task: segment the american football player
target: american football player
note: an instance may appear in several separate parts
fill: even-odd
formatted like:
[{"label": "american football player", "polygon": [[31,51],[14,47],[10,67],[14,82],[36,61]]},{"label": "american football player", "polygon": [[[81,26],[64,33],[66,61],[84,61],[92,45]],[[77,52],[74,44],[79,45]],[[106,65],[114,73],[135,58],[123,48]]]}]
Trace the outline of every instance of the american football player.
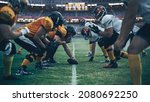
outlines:
[{"label": "american football player", "polygon": [[47,46],[49,42],[46,38],[46,34],[50,31],[57,28],[57,33],[60,34],[60,33],[64,36],[66,35],[66,31],[64,27],[63,28],[64,19],[61,13],[56,11],[53,11],[50,15],[45,17],[41,17],[34,21],[30,23],[25,25],[25,26],[19,28],[19,30],[22,29],[26,28],[28,29],[30,33],[29,33],[24,36],[22,36],[16,39],[15,40],[16,43],[29,52],[31,53],[25,56],[27,57],[23,60],[23,61],[16,74],[17,75],[26,75],[31,74],[30,72],[26,70],[28,65],[35,60],[37,61],[37,63],[36,67],[41,67],[41,58],[42,58],[44,53],[46,53],[46,46]]},{"label": "american football player", "polygon": [[[98,44],[101,49],[103,53],[105,58],[105,62],[109,62],[107,51],[105,50],[103,44],[103,40],[102,36],[98,36],[100,35],[94,33],[90,28],[90,26],[97,25],[91,22],[85,22],[83,29],[81,31],[82,36],[83,34],[84,39],[89,39],[89,43],[90,51],[88,54],[88,56],[89,58],[90,56],[89,61],[93,61],[95,53],[96,42],[98,42]],[[103,28],[100,27],[98,28],[103,30]]]},{"label": "american football player", "polygon": [[27,7],[28,1],[29,0],[8,0],[8,5],[6,5],[1,8],[0,9],[0,51],[4,52],[3,53],[3,57],[4,71],[3,79],[10,80],[16,79],[16,77],[14,77],[11,73],[11,69],[13,60],[13,56],[16,52],[16,48],[14,44],[13,44],[11,40],[14,39],[15,39],[24,34],[28,33],[29,32],[25,29],[20,30],[22,31],[18,31],[16,32],[12,31],[12,29],[15,24],[17,20],[17,16],[20,10],[23,10],[26,5]]},{"label": "american football player", "polygon": [[[109,57],[111,61],[110,62],[108,65],[104,66],[104,68],[117,68],[118,66],[118,65],[115,58],[114,54],[113,45],[115,42],[120,32],[121,24],[122,24],[122,20],[121,20],[118,18],[112,15],[108,14],[107,15],[107,11],[105,7],[101,5],[99,6],[97,6],[94,10],[95,17],[98,22],[99,22],[100,26],[104,28],[104,31],[102,31],[95,26],[91,27],[94,32],[102,36],[103,36],[105,44],[106,45],[104,45],[107,50],[108,54]],[[137,32],[139,28],[136,26],[134,26],[133,30],[129,33],[136,32]],[[120,55],[120,53],[120,51],[116,52],[119,53],[119,54],[116,55]]]},{"label": "american football player", "polygon": [[[69,59],[67,60],[69,64],[78,64],[78,63],[74,57],[73,56],[70,49],[67,44],[68,43],[70,43],[72,38],[76,33],[74,28],[71,26],[67,26],[65,27],[67,31],[67,32],[66,36],[62,37],[64,36],[57,35],[55,31],[50,31],[48,34],[48,38],[50,41],[49,46],[47,46],[47,49],[50,51],[48,51],[46,56],[44,60],[46,61],[44,62],[52,63],[56,63],[56,61],[54,59],[54,54],[56,53],[57,49],[59,46],[60,45],[62,45],[65,51],[69,57]],[[71,61],[68,61],[69,60]]]},{"label": "american football player", "polygon": [[131,77],[133,84],[142,84],[142,69],[141,60],[139,56],[139,54],[143,49],[147,48],[150,44],[150,25],[150,6],[150,1],[148,0],[144,0],[144,2],[141,0],[127,0],[129,1],[128,4],[127,12],[125,14],[120,34],[115,44],[115,48],[119,50],[121,50],[129,34],[129,33],[132,29],[134,25],[136,19],[136,15],[139,14],[142,16],[145,23],[144,26],[142,26],[133,39],[129,47],[128,46],[128,51],[129,55],[128,56],[128,60],[130,68],[131,73]]}]

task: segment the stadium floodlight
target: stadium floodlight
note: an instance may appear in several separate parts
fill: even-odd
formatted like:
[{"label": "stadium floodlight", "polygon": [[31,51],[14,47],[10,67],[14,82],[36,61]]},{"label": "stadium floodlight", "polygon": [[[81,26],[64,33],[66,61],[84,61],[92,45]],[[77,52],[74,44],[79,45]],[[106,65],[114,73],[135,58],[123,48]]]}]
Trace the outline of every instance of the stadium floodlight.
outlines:
[{"label": "stadium floodlight", "polygon": [[56,4],[56,7],[65,7],[65,5],[63,4]]},{"label": "stadium floodlight", "polygon": [[86,6],[97,6],[97,4],[89,4]]},{"label": "stadium floodlight", "polygon": [[8,4],[8,2],[6,1],[0,1],[0,3],[4,4]]},{"label": "stadium floodlight", "polygon": [[46,5],[44,4],[29,4],[29,6],[35,6],[44,7]]},{"label": "stadium floodlight", "polygon": [[110,3],[107,5],[113,6],[120,5],[124,5],[124,3]]}]

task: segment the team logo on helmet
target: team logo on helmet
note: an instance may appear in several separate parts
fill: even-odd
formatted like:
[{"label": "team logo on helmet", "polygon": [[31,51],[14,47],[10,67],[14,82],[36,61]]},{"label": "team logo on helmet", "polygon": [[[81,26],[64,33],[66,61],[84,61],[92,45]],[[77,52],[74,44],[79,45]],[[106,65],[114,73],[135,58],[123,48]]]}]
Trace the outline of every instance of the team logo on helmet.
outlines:
[{"label": "team logo on helmet", "polygon": [[56,11],[52,12],[49,16],[52,20],[54,24],[54,28],[59,26],[60,25],[64,24],[64,18],[60,12]]},{"label": "team logo on helmet", "polygon": [[102,19],[104,15],[105,16],[107,13],[106,8],[103,6],[98,6],[94,9],[94,13],[95,17],[98,21]]}]

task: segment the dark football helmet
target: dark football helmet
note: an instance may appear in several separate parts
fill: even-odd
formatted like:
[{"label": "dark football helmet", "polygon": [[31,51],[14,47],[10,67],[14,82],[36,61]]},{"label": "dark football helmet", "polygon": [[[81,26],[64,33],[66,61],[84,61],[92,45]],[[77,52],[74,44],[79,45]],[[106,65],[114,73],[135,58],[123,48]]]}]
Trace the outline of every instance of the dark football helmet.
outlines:
[{"label": "dark football helmet", "polygon": [[50,17],[52,20],[54,24],[54,28],[59,26],[60,25],[64,24],[64,18],[61,13],[57,11],[53,11],[48,17]]},{"label": "dark football helmet", "polygon": [[122,0],[124,4],[125,7],[128,7],[129,0]]},{"label": "dark football helmet", "polygon": [[71,34],[72,36],[76,35],[76,32],[73,26],[67,26],[67,33]]},{"label": "dark football helmet", "polygon": [[83,29],[82,27],[81,34],[84,38],[85,40],[89,40],[88,39],[90,35],[89,32],[90,34],[90,29],[88,27],[84,27]]},{"label": "dark football helmet", "polygon": [[100,21],[103,17],[104,16],[107,14],[107,11],[105,7],[101,5],[99,6],[97,6],[94,10],[93,12],[95,16],[96,20]]},{"label": "dark football helmet", "polygon": [[66,43],[70,43],[72,39],[72,37],[76,35],[76,32],[73,26],[67,26],[66,28],[67,32],[67,36],[66,34],[65,39]]}]

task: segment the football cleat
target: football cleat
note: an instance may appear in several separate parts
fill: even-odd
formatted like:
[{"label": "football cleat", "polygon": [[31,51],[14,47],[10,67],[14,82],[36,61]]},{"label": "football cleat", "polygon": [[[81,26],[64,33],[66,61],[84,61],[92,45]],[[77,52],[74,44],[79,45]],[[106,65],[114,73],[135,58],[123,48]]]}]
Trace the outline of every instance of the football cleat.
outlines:
[{"label": "football cleat", "polygon": [[94,57],[90,57],[89,62],[93,61]]},{"label": "football cleat", "polygon": [[118,64],[115,62],[111,62],[107,65],[103,66],[103,68],[118,68]]},{"label": "football cleat", "polygon": [[21,67],[17,70],[16,75],[32,75],[33,73],[26,70],[26,68]]},{"label": "football cleat", "polygon": [[54,61],[54,58],[50,58],[49,61],[49,63],[57,63],[55,59]]},{"label": "football cleat", "polygon": [[48,60],[46,60],[41,63],[43,69],[46,69],[50,67],[54,67],[52,63]]}]

